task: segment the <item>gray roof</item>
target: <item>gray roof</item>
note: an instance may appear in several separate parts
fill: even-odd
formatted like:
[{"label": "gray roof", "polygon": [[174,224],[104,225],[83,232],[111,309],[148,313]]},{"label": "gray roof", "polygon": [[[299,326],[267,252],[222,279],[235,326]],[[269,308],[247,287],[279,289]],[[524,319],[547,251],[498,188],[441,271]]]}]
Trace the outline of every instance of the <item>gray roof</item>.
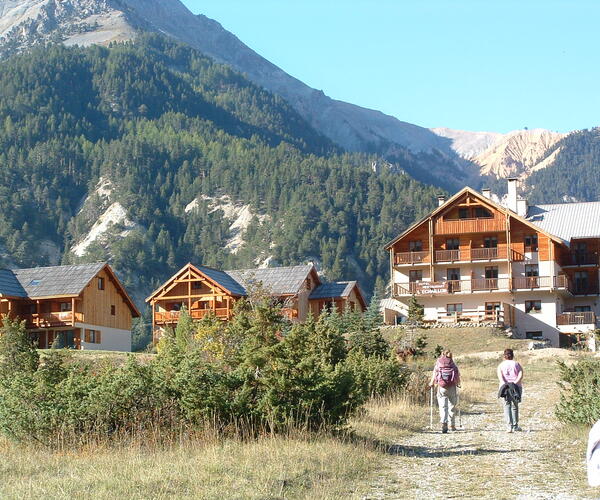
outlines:
[{"label": "gray roof", "polygon": [[569,243],[571,239],[581,238],[600,237],[600,202],[582,202],[580,203],[571,203],[540,205],[533,205],[529,207],[527,219],[532,223],[549,233],[563,240],[564,242]]},{"label": "gray roof", "polygon": [[25,290],[21,285],[12,271],[7,269],[0,269],[0,295],[10,297],[20,297],[24,298],[28,296]]},{"label": "gray roof", "polygon": [[[60,266],[31,268],[27,269],[20,269],[12,271],[15,277],[17,282],[9,287],[19,287],[24,291],[24,295],[18,295],[31,298],[64,295],[79,295],[92,278],[107,264],[104,263],[91,264]],[[7,295],[10,294],[0,287],[0,292]],[[2,279],[0,274],[0,283],[2,283]]]},{"label": "gray roof", "polygon": [[214,281],[219,284],[227,290],[234,294],[244,296],[247,294],[245,288],[234,278],[228,274],[228,272],[217,270],[209,267],[203,266],[197,266],[197,269]]},{"label": "gray roof", "polygon": [[351,292],[353,288],[357,285],[357,281],[343,281],[339,282],[334,282],[322,284],[313,290],[308,299],[322,299],[342,297],[347,297]]},{"label": "gray roof", "polygon": [[261,284],[268,293],[275,295],[292,295],[298,293],[307,277],[313,268],[312,264],[306,265],[287,267],[281,267],[258,269],[230,270],[226,272],[229,276],[245,288],[252,284]]}]

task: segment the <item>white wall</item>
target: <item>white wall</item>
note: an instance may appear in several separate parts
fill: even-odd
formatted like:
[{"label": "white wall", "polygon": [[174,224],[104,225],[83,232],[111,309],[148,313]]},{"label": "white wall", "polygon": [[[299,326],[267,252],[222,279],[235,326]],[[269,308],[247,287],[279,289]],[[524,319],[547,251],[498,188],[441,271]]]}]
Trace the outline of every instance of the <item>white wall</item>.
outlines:
[{"label": "white wall", "polygon": [[[556,316],[559,309],[556,302],[560,302],[555,293],[543,292],[530,291],[521,293],[518,292],[514,294],[514,305],[516,309],[515,321],[518,335],[521,338],[526,338],[526,332],[541,331],[543,338],[549,339],[554,347],[559,347],[560,343],[559,332],[556,326]],[[525,313],[525,302],[531,300],[540,300],[542,309],[540,313]]]},{"label": "white wall", "polygon": [[[80,323],[76,323],[74,327],[82,329],[81,338],[81,350],[105,350],[114,351],[131,352],[131,345],[132,341],[131,336],[131,331],[127,330],[123,330],[88,324]],[[101,332],[101,343],[97,344],[84,342],[85,336],[85,329],[93,329]]]}]

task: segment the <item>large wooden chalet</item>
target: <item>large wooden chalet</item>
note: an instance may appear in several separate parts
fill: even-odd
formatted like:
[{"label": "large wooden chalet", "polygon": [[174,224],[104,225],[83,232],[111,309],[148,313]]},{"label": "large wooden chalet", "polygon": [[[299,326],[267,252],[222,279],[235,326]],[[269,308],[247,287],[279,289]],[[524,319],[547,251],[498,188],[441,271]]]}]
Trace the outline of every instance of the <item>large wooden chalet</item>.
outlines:
[{"label": "large wooden chalet", "polygon": [[501,323],[514,329],[517,336],[524,338],[547,338],[556,346],[567,344],[572,340],[569,336],[593,330],[598,326],[599,299],[600,202],[529,205],[526,200],[517,196],[517,179],[509,179],[507,199],[501,204],[495,201],[489,189],[480,193],[467,187],[447,200],[440,196],[438,207],[388,244],[392,281],[392,307],[399,317],[406,316],[411,297],[415,296],[424,307],[425,321],[467,323],[488,322]]},{"label": "large wooden chalet", "polygon": [[77,349],[131,351],[131,334],[132,318],[139,317],[139,311],[109,265],[105,263],[59,266],[12,270],[0,269],[0,315],[25,321],[33,340],[37,342],[39,348],[50,348],[56,340],[60,346]]},{"label": "large wooden chalet", "polygon": [[200,319],[211,313],[226,321],[232,317],[234,304],[238,300],[247,296],[249,288],[260,287],[265,292],[281,301],[284,314],[293,321],[304,321],[309,314],[318,315],[324,308],[337,307],[340,311],[347,307],[364,311],[366,307],[365,300],[356,281],[322,283],[313,265],[285,267],[223,271],[204,266],[195,266],[189,263],[177,272],[150,296],[146,300],[152,306],[154,339],[157,340],[167,326],[177,325],[181,309],[185,307],[193,319]]}]

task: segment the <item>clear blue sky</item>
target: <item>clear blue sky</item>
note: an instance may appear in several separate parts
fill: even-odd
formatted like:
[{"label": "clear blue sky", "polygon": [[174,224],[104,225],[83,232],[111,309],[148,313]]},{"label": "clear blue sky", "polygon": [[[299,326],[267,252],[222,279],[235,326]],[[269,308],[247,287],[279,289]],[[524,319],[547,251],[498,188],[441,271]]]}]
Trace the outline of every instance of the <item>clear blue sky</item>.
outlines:
[{"label": "clear blue sky", "polygon": [[335,98],[383,111],[405,121],[428,127],[442,126],[468,130],[506,131],[528,127],[564,131],[600,126],[600,1],[596,0],[319,0],[182,0],[195,13],[201,13],[218,21],[247,45],[295,77]]}]

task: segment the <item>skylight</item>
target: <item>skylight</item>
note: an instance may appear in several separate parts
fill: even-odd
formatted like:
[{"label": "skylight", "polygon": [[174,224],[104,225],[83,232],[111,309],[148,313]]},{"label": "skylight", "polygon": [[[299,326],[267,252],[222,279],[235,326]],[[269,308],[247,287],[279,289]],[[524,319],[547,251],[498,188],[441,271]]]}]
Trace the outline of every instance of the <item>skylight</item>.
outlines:
[{"label": "skylight", "polygon": [[30,286],[37,286],[41,284],[41,280],[33,280],[30,282]]}]

